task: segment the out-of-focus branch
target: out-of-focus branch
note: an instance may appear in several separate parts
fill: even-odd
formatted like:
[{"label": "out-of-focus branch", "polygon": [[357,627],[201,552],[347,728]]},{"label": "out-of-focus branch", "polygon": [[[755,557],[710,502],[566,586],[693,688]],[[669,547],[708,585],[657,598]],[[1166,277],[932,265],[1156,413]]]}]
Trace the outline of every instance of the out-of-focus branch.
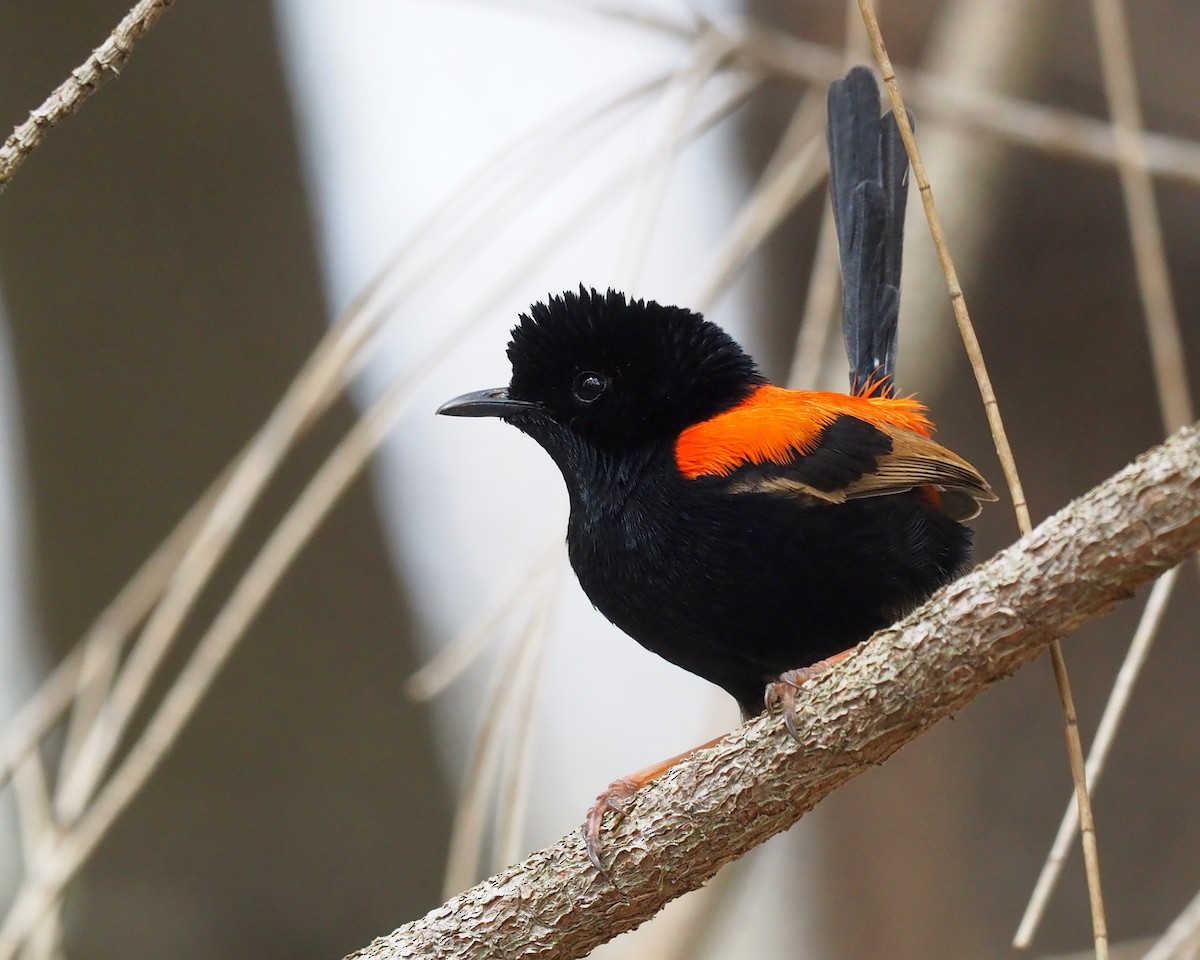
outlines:
[{"label": "out-of-focus branch", "polygon": [[78,109],[86,99],[127,61],[135,45],[175,0],[140,0],[120,22],[105,42],[99,47],[54,90],[44,103],[32,111],[28,119],[16,128],[0,148],[0,191],[4,188],[22,162],[41,142],[49,130]]},{"label": "out-of-focus branch", "polygon": [[356,960],[396,960],[400,958],[577,957],[649,918],[670,900],[705,883],[721,867],[792,824],[838,786],[887,758],[938,720],[958,710],[988,686],[1037,657],[1051,643],[1130,596],[1135,588],[1171,568],[1200,548],[1200,428],[1186,428],[1054,516],[1017,543],[943,591],[901,623],[878,634],[855,655],[805,688],[800,742],[791,742],[772,718],[755,720],[678,766],[635,798],[627,821],[606,834],[615,886],[591,868],[579,836],[574,833],[351,956]]}]

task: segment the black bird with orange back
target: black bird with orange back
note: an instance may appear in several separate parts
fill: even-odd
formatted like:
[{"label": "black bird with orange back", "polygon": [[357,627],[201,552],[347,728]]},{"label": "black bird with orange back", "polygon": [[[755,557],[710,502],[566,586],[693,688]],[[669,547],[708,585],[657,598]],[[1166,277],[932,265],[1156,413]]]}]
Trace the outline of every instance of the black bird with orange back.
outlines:
[{"label": "black bird with orange back", "polygon": [[[830,88],[828,129],[832,198],[842,263],[844,332],[850,365],[850,394],[785,389],[769,384],[739,345],[715,325],[690,310],[582,288],[533,306],[514,329],[508,351],[513,373],[509,387],[466,394],[437,411],[454,416],[498,416],[538,441],[560,468],[570,495],[569,558],[583,588],[599,611],[645,648],[729,691],[747,719],[764,710],[764,695],[783,704],[789,728],[794,731],[794,687],[814,671],[897,619],[962,572],[969,559],[972,533],[962,524],[995,496],[977,470],[931,438],[932,425],[919,401],[895,396],[893,380],[908,162],[893,117],[879,114],[879,92],[871,72],[857,67]],[[614,784],[588,816],[589,849],[597,866],[600,817],[667,766],[662,764]]]}]

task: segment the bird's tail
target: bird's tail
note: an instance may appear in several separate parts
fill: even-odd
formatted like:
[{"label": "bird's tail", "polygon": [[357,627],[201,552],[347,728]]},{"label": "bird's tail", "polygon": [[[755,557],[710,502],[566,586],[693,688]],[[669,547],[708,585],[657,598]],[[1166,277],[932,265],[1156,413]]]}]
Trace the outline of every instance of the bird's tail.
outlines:
[{"label": "bird's tail", "polygon": [[851,393],[867,396],[891,396],[893,391],[904,222],[908,183],[908,159],[892,112],[880,116],[879,90],[871,70],[860,65],[829,88],[827,131],[830,166],[830,188],[841,262],[843,297],[843,331],[850,368]]}]

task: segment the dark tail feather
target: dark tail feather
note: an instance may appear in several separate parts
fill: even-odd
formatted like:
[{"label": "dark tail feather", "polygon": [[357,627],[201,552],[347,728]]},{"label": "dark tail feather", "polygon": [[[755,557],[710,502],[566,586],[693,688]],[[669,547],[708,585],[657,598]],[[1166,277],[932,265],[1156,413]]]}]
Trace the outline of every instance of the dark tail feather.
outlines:
[{"label": "dark tail feather", "polygon": [[879,88],[870,69],[855,66],[843,79],[834,82],[829,89],[827,138],[829,148],[831,196],[839,244],[843,286],[843,330],[850,367],[851,392],[864,395],[889,396],[893,393],[903,236],[908,180],[908,160],[892,113],[880,116]]}]

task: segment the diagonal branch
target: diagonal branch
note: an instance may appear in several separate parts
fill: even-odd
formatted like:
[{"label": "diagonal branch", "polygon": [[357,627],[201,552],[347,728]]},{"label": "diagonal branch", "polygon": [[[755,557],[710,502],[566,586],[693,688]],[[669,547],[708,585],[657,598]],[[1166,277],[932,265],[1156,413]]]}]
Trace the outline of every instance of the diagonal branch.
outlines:
[{"label": "diagonal branch", "polygon": [[617,888],[595,873],[575,832],[353,955],[354,960],[578,957],[649,918],[672,899],[703,884],[723,866],[789,826],[838,786],[886,759],[936,721],[954,713],[990,685],[1037,657],[1049,644],[1131,596],[1134,590],[1200,550],[1200,427],[1184,429],[1039,526],[1027,536],[943,591],[901,623],[877,635],[855,655],[808,687],[800,743],[789,741],[773,719],[756,719],[680,765],[637,797],[627,822],[607,834]]},{"label": "diagonal branch", "polygon": [[86,99],[127,61],[134,46],[175,0],[140,0],[120,22],[107,39],[38,107],[32,111],[28,119],[16,128],[0,148],[0,191],[4,188],[22,162],[40,144],[48,130],[76,111]]}]

